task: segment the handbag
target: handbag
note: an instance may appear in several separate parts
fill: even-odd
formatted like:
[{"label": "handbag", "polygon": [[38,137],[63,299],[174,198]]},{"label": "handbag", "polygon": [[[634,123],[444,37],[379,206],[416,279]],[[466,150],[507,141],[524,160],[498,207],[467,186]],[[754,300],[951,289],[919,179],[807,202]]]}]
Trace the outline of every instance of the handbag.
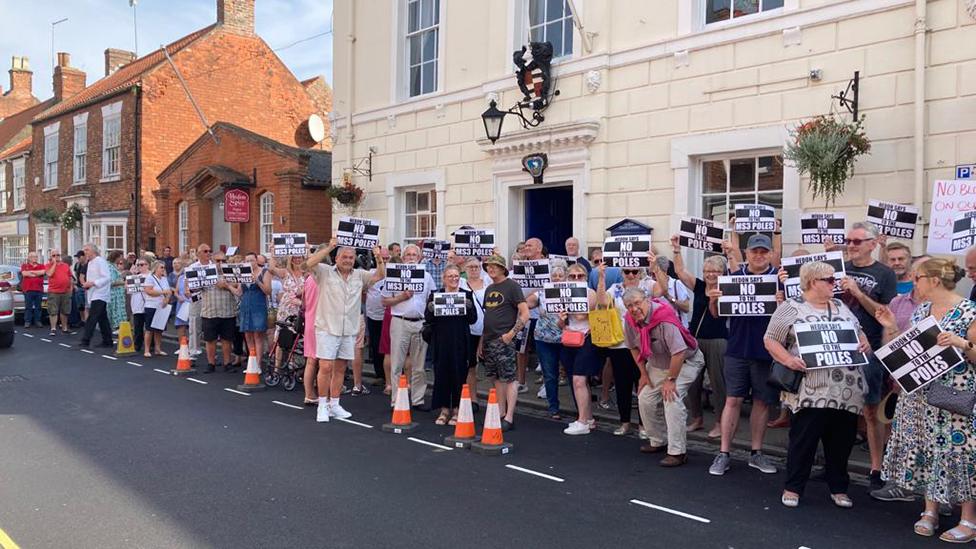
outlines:
[{"label": "handbag", "polygon": [[957,389],[938,383],[934,383],[930,385],[925,394],[927,403],[932,406],[966,417],[973,415],[976,404],[976,393],[964,390]]},{"label": "handbag", "polygon": [[624,335],[622,323],[615,307],[608,305],[604,308],[598,307],[594,310],[590,311],[588,315],[591,339],[594,346],[605,348],[613,347],[621,344],[624,340]]},{"label": "handbag", "polygon": [[561,342],[563,346],[573,348],[579,348],[583,346],[585,342],[586,335],[585,333],[566,329],[562,332]]},{"label": "handbag", "polygon": [[794,394],[798,393],[800,385],[805,374],[803,372],[791,369],[781,363],[773,361],[769,376],[767,380],[767,384],[779,390]]}]

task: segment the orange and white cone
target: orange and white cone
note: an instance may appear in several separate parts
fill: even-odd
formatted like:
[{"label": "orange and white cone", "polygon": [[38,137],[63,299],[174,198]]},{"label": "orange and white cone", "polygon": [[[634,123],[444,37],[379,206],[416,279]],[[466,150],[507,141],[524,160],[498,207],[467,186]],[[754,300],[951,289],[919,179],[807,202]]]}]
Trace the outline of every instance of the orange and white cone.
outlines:
[{"label": "orange and white cone", "polygon": [[252,348],[249,353],[249,357],[245,371],[244,384],[236,386],[238,390],[248,392],[261,391],[266,388],[261,379],[261,371],[255,351]]},{"label": "orange and white cone", "polygon": [[445,438],[445,443],[457,448],[469,448],[472,442],[476,441],[476,432],[472,408],[469,385],[464,383],[462,390],[458,411],[458,415],[454,435]]},{"label": "orange and white cone", "polygon": [[398,434],[415,430],[419,424],[412,422],[408,387],[406,375],[400,375],[399,382],[391,422],[382,426],[383,431]]},{"label": "orange and white cone", "polygon": [[497,399],[496,391],[493,387],[489,392],[484,425],[481,441],[472,443],[471,447],[476,453],[487,455],[499,455],[508,454],[514,446],[512,444],[504,442],[502,433],[499,407]]},{"label": "orange and white cone", "polygon": [[170,372],[174,375],[188,375],[193,373],[196,371],[193,367],[192,359],[190,357],[187,340],[185,336],[180,338],[180,345],[178,355],[177,367]]}]

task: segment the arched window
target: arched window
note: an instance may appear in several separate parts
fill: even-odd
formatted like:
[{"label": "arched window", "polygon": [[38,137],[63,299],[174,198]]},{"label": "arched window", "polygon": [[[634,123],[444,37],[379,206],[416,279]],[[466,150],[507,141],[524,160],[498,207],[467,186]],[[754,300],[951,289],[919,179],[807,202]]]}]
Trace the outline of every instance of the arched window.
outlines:
[{"label": "arched window", "polygon": [[266,192],[260,196],[260,235],[261,253],[269,253],[272,248],[273,234],[274,228],[273,224],[274,218],[274,195],[270,192]]},{"label": "arched window", "polygon": [[188,203],[183,201],[178,204],[178,254],[181,255],[188,251]]}]

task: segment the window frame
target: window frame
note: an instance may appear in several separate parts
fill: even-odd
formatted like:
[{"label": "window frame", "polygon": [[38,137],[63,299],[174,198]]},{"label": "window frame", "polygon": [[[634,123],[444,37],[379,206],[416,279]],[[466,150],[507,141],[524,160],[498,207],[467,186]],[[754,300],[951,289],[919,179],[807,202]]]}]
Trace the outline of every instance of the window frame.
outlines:
[{"label": "window frame", "polygon": [[86,183],[87,177],[87,125],[88,112],[74,117],[73,134],[73,152],[72,156],[73,170],[72,184],[77,185]]},{"label": "window frame", "polygon": [[6,170],[7,164],[6,162],[0,162],[0,213],[6,213],[8,201],[7,196],[7,174]]},{"label": "window frame", "polygon": [[[14,265],[19,265],[25,263],[30,250],[28,235],[7,235],[0,238],[0,254],[4,263]],[[14,256],[9,253],[15,250],[20,251],[23,255]],[[11,244],[11,240],[18,240],[18,245]]]},{"label": "window frame", "polygon": [[[404,245],[437,238],[438,220],[439,215],[438,208],[439,204],[437,196],[437,190],[434,184],[425,185],[400,189],[402,208],[400,215],[402,223],[402,241]],[[410,194],[414,194],[414,200],[419,202],[419,195],[424,194],[428,195],[427,201],[428,205],[427,209],[422,211],[416,207],[414,213],[409,211]],[[420,218],[426,218],[428,229],[423,235],[420,231]],[[414,220],[414,233],[418,236],[409,236],[409,220],[412,216]]]},{"label": "window frame", "polygon": [[178,249],[178,254],[181,255],[187,252],[189,239],[188,235],[189,229],[189,223],[188,202],[184,200],[179,203],[177,207]]},{"label": "window frame", "polygon": [[[713,28],[716,26],[733,25],[742,21],[752,19],[753,17],[778,13],[782,13],[786,7],[786,0],[778,0],[784,4],[778,7],[767,9],[763,9],[763,4],[769,0],[758,0],[758,11],[754,13],[746,14],[736,17],[734,14],[735,10],[730,8],[730,17],[726,20],[707,22],[707,15],[706,11],[708,4],[711,0],[699,0],[698,5],[698,12],[703,28]],[[739,0],[729,0],[730,6],[734,8],[734,3]]]},{"label": "window frame", "polygon": [[438,0],[438,21],[435,27],[437,34],[436,61],[435,75],[436,85],[432,91],[414,96],[410,95],[410,64],[408,40],[408,17],[410,0],[398,0],[394,3],[393,26],[393,35],[391,57],[395,62],[395,75],[391,82],[391,97],[393,103],[398,103],[421,100],[444,93],[445,65],[444,61],[446,50],[443,30],[447,17],[447,0]]},{"label": "window frame", "polygon": [[13,211],[17,211],[26,209],[26,167],[24,158],[18,158],[13,160],[12,165],[12,185]]},{"label": "window frame", "polygon": [[61,228],[59,225],[47,223],[38,223],[35,227],[36,246],[39,257],[43,263],[49,259],[49,252],[54,249],[61,251]]},{"label": "window frame", "polygon": [[273,242],[275,197],[273,192],[268,191],[260,195],[259,200],[259,238],[261,253],[269,253],[272,248]]},{"label": "window frame", "polygon": [[[553,62],[565,59],[571,59],[574,57],[576,44],[578,40],[575,36],[576,31],[575,26],[575,21],[568,0],[562,0],[564,9],[569,13],[551,21],[548,17],[548,0],[537,0],[544,3],[543,10],[545,14],[543,23],[536,25],[532,25],[531,16],[531,4],[533,0],[521,0],[521,8],[523,11],[524,22],[520,36],[524,37],[526,43],[531,42],[531,33],[533,28],[543,27],[545,34],[545,28],[557,22],[561,22],[563,38],[565,38],[565,25],[568,24],[570,28],[570,36],[572,40],[568,53],[562,47],[562,53],[557,55],[555,50],[553,56]],[[516,48],[517,49],[525,44],[518,44]]]},{"label": "window frame", "polygon": [[59,132],[60,122],[57,122],[44,128],[43,169],[43,174],[42,189],[46,191],[58,188],[58,179],[59,145],[60,147]]},{"label": "window frame", "polygon": [[[512,53],[528,43],[529,33],[529,18],[530,0],[512,0],[514,12],[510,19],[509,36],[510,51],[505,52],[504,59],[505,66],[512,66]],[[553,57],[552,62],[554,66],[580,57],[583,52],[580,38],[571,11],[569,17],[572,30],[573,42],[571,52],[558,57]],[[575,0],[575,6],[578,16],[583,17],[586,7],[587,0]]]},{"label": "window frame", "polygon": [[[124,252],[128,251],[128,220],[124,217],[105,217],[105,218],[85,219],[85,240],[95,243],[106,253],[113,250],[120,250]],[[121,239],[123,246],[109,246],[109,239]],[[121,228],[121,235],[109,235],[109,227],[114,228]]]},{"label": "window frame", "polygon": [[[101,149],[102,157],[100,182],[109,182],[121,180],[122,115],[122,101],[117,102],[102,107],[102,145]],[[116,129],[110,126],[117,125],[117,131],[109,131]],[[110,137],[114,137],[115,141],[110,141]],[[112,169],[114,159],[114,172]]]}]

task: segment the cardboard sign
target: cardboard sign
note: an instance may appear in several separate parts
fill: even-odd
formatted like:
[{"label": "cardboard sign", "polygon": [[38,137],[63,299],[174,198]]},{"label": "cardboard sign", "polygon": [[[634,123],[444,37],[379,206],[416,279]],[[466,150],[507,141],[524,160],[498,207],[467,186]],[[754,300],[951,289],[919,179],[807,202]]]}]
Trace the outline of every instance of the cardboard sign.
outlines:
[{"label": "cardboard sign", "polygon": [[423,241],[422,252],[423,258],[426,260],[431,260],[436,257],[446,258],[451,247],[450,242],[437,240]]},{"label": "cardboard sign", "polygon": [[934,182],[929,220],[927,247],[927,254],[946,254],[962,253],[952,250],[952,244],[955,221],[961,213],[970,212],[976,210],[976,180],[966,179],[957,177],[957,180],[938,180]]},{"label": "cardboard sign", "polygon": [[294,256],[305,257],[307,254],[307,233],[273,233],[272,237],[273,243],[273,256],[278,257]]},{"label": "cardboard sign", "polygon": [[548,258],[539,260],[520,260],[514,262],[511,278],[517,282],[522,289],[536,289],[543,288],[546,283],[550,282],[550,266]]},{"label": "cardboard sign", "polygon": [[718,283],[719,289],[722,293],[718,305],[720,316],[771,316],[777,308],[776,294],[778,289],[777,275],[735,275],[718,277]]},{"label": "cardboard sign", "polygon": [[371,250],[378,245],[380,228],[378,222],[371,219],[348,217],[341,217],[336,232],[336,240],[338,245],[342,246],[353,247],[358,249]]},{"label": "cardboard sign", "polygon": [[944,347],[937,344],[937,336],[943,331],[933,316],[929,316],[876,351],[876,355],[899,385],[906,393],[910,394],[930,383],[964,361],[955,347]]},{"label": "cardboard sign", "polygon": [[572,282],[564,282],[548,283],[544,285],[544,296],[546,314],[573,313],[589,313],[588,287],[586,283],[581,281]]},{"label": "cardboard sign", "polygon": [[651,247],[651,235],[628,235],[626,236],[613,236],[606,239],[603,247],[604,259],[608,266],[614,267],[629,268],[650,267],[649,254]]},{"label": "cardboard sign", "polygon": [[840,213],[806,213],[801,215],[801,243],[805,245],[814,244],[821,244],[828,240],[832,241],[837,244],[844,244],[846,233],[846,214]]},{"label": "cardboard sign", "polygon": [[858,332],[853,323],[846,321],[829,321],[827,322],[800,322],[795,324],[794,328],[799,352],[808,369],[819,369],[856,366],[868,363],[866,355],[858,349],[860,342]]},{"label": "cardboard sign", "polygon": [[679,246],[716,253],[723,253],[722,244],[724,236],[724,227],[710,220],[695,217],[681,218],[679,233]]},{"label": "cardboard sign", "polygon": [[218,279],[217,266],[208,266],[185,270],[186,286],[188,290],[200,290],[211,287],[216,286]]},{"label": "cardboard sign", "polygon": [[433,293],[434,317],[451,316],[464,316],[467,314],[466,305],[466,298],[464,292],[446,292],[442,293]]},{"label": "cardboard sign", "polygon": [[141,293],[145,278],[145,275],[127,275],[125,278],[126,295],[131,295]]},{"label": "cardboard sign", "polygon": [[246,284],[250,284],[254,283],[252,265],[248,263],[229,263],[222,265],[221,271],[225,281],[229,283]]},{"label": "cardboard sign", "polygon": [[841,281],[846,275],[844,266],[843,253],[838,251],[782,258],[782,268],[787,271],[788,277],[784,284],[785,298],[796,298],[802,293],[800,287],[800,269],[803,264],[818,261],[830,264],[834,269],[835,284],[834,289],[834,295],[842,294]]},{"label": "cardboard sign", "polygon": [[494,254],[495,238],[494,231],[486,229],[459,229],[454,234],[454,250],[457,255],[463,257],[487,257]]},{"label": "cardboard sign", "polygon": [[913,239],[918,217],[918,209],[912,206],[880,201],[872,199],[869,203],[867,214],[867,220],[878,227],[880,234],[903,239]]},{"label": "cardboard sign", "polygon": [[407,291],[411,291],[416,293],[423,292],[425,288],[426,265],[422,264],[413,264],[391,263],[386,265],[386,277],[384,283],[386,291],[397,293]]},{"label": "cardboard sign", "polygon": [[952,238],[951,240],[950,251],[955,254],[960,254],[965,253],[968,248],[976,244],[976,211],[970,211],[959,214],[953,221]]},{"label": "cardboard sign", "polygon": [[739,234],[760,232],[771,233],[776,230],[775,210],[772,206],[760,204],[736,204],[734,208],[734,213],[735,217],[734,228],[735,232]]}]

